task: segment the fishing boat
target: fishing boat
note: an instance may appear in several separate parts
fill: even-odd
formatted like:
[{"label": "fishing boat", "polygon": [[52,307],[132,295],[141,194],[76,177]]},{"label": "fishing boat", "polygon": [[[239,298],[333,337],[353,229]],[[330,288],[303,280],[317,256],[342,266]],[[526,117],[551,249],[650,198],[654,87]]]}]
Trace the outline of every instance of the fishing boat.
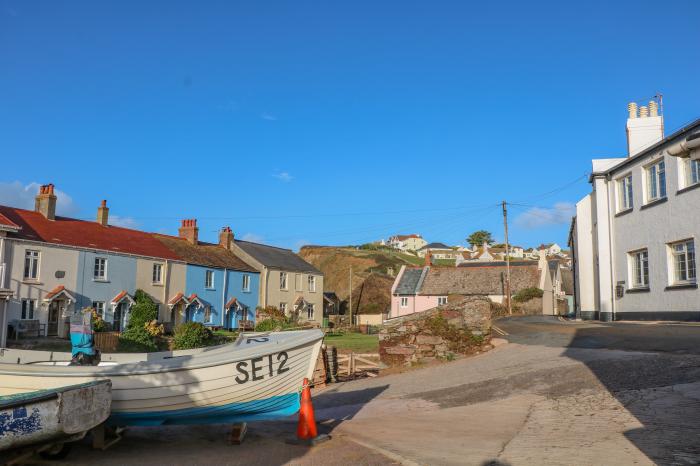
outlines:
[{"label": "fishing boat", "polygon": [[304,378],[312,378],[323,337],[322,330],[313,330],[261,333],[244,333],[232,344],[181,352],[168,352],[133,355],[103,355],[98,366],[68,366],[70,353],[64,358],[53,353],[12,350],[0,350],[0,395],[8,395],[106,379],[112,380],[112,399],[111,414],[107,422],[115,426],[141,425],[234,423],[283,417],[296,413],[299,408],[299,393]]},{"label": "fishing boat", "polygon": [[91,382],[0,397],[0,451],[35,445],[45,445],[59,442],[59,447],[64,442],[78,440],[84,436],[86,432],[105,421],[110,414],[111,394],[111,382],[106,379]]}]

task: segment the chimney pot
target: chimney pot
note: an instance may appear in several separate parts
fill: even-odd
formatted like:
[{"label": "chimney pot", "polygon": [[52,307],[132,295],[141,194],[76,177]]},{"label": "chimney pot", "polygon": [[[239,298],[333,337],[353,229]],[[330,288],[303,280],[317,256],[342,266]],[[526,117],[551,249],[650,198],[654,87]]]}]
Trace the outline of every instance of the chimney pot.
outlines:
[{"label": "chimney pot", "polygon": [[186,240],[194,245],[198,244],[198,228],[196,225],[196,219],[183,219],[181,223],[181,227],[179,228],[178,233],[179,237]]},{"label": "chimney pot", "polygon": [[103,226],[108,226],[109,209],[107,206],[107,200],[102,200],[100,205],[97,210],[97,222]]},{"label": "chimney pot", "polygon": [[234,240],[234,235],[231,228],[228,226],[226,226],[221,229],[219,236],[219,244],[220,246],[230,250]]},{"label": "chimney pot", "polygon": [[637,118],[638,114],[637,115],[638,108],[637,104],[635,102],[631,102],[628,104],[628,108],[629,118],[633,119]]},{"label": "chimney pot", "polygon": [[35,211],[41,213],[46,218],[50,220],[55,220],[55,215],[57,199],[56,195],[54,193],[54,184],[49,184],[40,186],[39,191],[35,199]]},{"label": "chimney pot", "polygon": [[649,116],[653,117],[658,116],[658,106],[656,102],[652,100],[648,103]]},{"label": "chimney pot", "polygon": [[647,107],[645,106],[641,106],[639,109],[639,117],[641,118],[645,118],[649,116],[649,112]]}]

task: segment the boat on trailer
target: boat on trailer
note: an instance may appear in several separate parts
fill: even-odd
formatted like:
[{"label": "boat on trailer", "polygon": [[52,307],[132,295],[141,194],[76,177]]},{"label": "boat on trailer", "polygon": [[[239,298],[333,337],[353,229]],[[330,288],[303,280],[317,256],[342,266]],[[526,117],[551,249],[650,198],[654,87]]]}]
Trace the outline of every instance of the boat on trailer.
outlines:
[{"label": "boat on trailer", "polygon": [[262,333],[244,333],[232,344],[186,351],[136,354],[103,354],[98,366],[69,366],[70,353],[58,353],[0,349],[0,395],[10,395],[108,379],[112,381],[112,405],[108,424],[118,426],[141,425],[235,423],[284,417],[297,413],[300,405],[299,394],[304,378],[312,379],[323,337],[323,331],[316,329],[295,331]]},{"label": "boat on trailer", "polygon": [[0,451],[40,445],[44,447],[58,446],[60,451],[63,443],[81,439],[89,430],[104,422],[110,414],[111,394],[111,382],[106,379],[79,384],[0,397]]}]

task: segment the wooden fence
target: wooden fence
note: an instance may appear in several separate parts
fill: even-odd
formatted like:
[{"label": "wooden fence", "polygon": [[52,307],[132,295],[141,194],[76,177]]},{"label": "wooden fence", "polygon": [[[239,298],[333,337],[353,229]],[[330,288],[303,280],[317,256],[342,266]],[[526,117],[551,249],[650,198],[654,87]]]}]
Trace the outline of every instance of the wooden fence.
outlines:
[{"label": "wooden fence", "polygon": [[94,340],[95,348],[99,350],[104,353],[116,352],[118,347],[120,332],[96,332],[94,335]]},{"label": "wooden fence", "polygon": [[339,375],[351,376],[360,373],[364,373],[368,376],[373,377],[377,375],[374,371],[378,371],[380,367],[379,368],[378,354],[358,354],[351,352],[352,353],[338,355],[338,369]]}]

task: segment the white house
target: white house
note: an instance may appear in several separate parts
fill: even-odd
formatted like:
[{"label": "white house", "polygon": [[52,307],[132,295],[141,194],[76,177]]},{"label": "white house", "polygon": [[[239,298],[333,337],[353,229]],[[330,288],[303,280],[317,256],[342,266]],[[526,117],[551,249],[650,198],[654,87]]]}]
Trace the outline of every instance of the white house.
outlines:
[{"label": "white house", "polygon": [[388,245],[393,248],[402,251],[417,251],[426,245],[428,243],[420,235],[416,234],[411,234],[409,235],[396,235],[389,238]]},{"label": "white house", "polygon": [[648,107],[630,103],[627,123],[628,155],[623,158],[593,160],[593,169],[590,179],[593,191],[577,203],[575,217],[570,228],[569,243],[572,248],[575,289],[576,314],[583,318],[598,318],[602,320],[700,320],[700,293],[698,289],[695,250],[700,228],[700,119],[665,138],[663,134],[663,116],[658,114],[658,103],[652,100]]}]

